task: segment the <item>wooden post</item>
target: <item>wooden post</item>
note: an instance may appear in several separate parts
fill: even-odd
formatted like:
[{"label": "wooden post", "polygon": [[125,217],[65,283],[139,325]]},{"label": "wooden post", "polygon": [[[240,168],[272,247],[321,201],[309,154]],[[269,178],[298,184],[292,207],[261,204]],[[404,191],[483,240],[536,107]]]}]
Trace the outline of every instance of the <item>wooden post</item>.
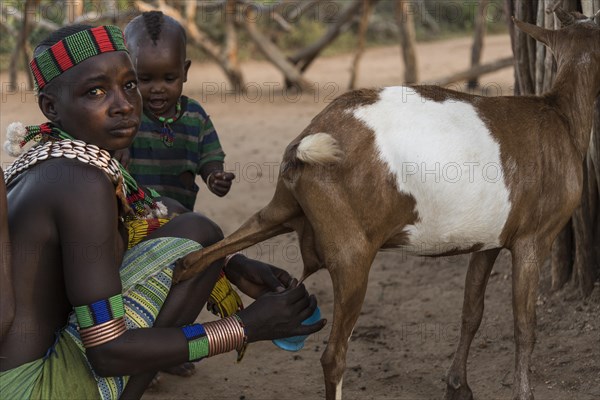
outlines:
[{"label": "wooden post", "polygon": [[[221,68],[234,88],[238,88],[243,87],[242,80],[241,70],[236,70],[230,67],[225,61],[223,57],[223,52],[220,46],[216,43],[204,32],[200,30],[194,18],[184,18],[180,12],[163,1],[159,3],[159,10],[178,21],[186,30],[189,39],[201,48],[208,55],[214,59]],[[156,10],[156,7],[140,0],[136,0],[134,5],[142,12]],[[192,11],[189,4],[186,8],[186,12],[191,12],[195,14],[195,6]],[[196,3],[191,4],[196,5]]]},{"label": "wooden post", "polygon": [[414,22],[414,11],[411,6],[415,4],[409,1],[399,0],[396,5],[396,19],[400,34],[400,38],[402,55],[405,67],[405,72],[404,83],[409,84],[413,84],[418,82],[418,71],[416,49],[416,34]]},{"label": "wooden post", "polygon": [[238,52],[238,40],[236,24],[237,0],[227,0],[225,6],[225,31],[226,35],[222,58],[226,69],[230,71],[230,82],[237,93],[244,91],[244,82],[239,61]]},{"label": "wooden post", "polygon": [[68,22],[70,24],[74,23],[77,19],[83,15],[84,7],[84,0],[76,0],[74,1],[68,1],[65,3],[65,7],[69,8],[66,13]]},{"label": "wooden post", "polygon": [[497,71],[498,70],[512,66],[514,65],[513,57],[506,57],[487,64],[481,64],[468,69],[468,70],[456,73],[446,77],[432,81],[435,85],[444,86],[455,82],[467,80],[473,80],[482,75]]},{"label": "wooden post", "polygon": [[[17,42],[11,56],[9,67],[9,89],[12,91],[16,90],[17,86],[17,79],[18,61],[21,55],[26,62],[24,63],[24,67],[28,72],[28,63],[31,56],[28,52],[29,47],[27,44],[30,28],[29,14],[34,12],[38,1],[32,0],[26,0],[24,4],[22,20],[21,21],[21,26],[18,32]],[[30,88],[32,85],[32,81],[30,76],[28,76],[28,81],[30,84]]]},{"label": "wooden post", "polygon": [[[324,49],[336,39],[342,31],[344,27],[350,23],[360,8],[363,0],[353,0],[353,2],[351,3],[336,16],[335,21],[321,38],[305,48],[300,50],[296,53],[288,58],[290,62],[298,67],[302,73],[305,71]],[[379,0],[374,0],[375,2]]]},{"label": "wooden post", "polygon": [[[486,16],[489,0],[480,0],[476,13],[474,16],[474,37],[471,55],[471,67],[477,67],[480,63],[484,39],[486,31],[487,20]],[[473,78],[468,81],[468,89],[474,89],[478,87],[479,83],[477,78]]]},{"label": "wooden post", "polygon": [[291,63],[286,58],[284,54],[266,37],[259,31],[255,24],[256,16],[254,9],[250,7],[246,9],[246,14],[244,17],[244,26],[250,37],[267,59],[283,73],[286,81],[297,88],[302,91],[312,91],[312,85],[302,77],[302,73]]},{"label": "wooden post", "polygon": [[357,47],[351,68],[351,74],[350,81],[348,86],[350,90],[354,89],[356,86],[356,82],[358,74],[359,64],[365,49],[365,38],[371,13],[372,13],[371,0],[363,0],[361,18],[358,31],[357,38]]}]

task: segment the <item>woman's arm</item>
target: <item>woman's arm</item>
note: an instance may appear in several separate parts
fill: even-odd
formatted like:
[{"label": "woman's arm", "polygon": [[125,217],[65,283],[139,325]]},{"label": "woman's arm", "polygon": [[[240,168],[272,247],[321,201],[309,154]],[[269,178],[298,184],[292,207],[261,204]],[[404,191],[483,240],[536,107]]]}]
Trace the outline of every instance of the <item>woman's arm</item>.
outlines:
[{"label": "woman's arm", "polygon": [[[64,177],[56,186],[57,195],[54,200],[55,217],[61,243],[65,248],[63,260],[64,279],[69,300],[75,306],[84,306],[121,294],[121,283],[119,273],[123,252],[118,233],[117,203],[112,185],[101,171],[89,166],[71,164],[72,171],[59,175]],[[87,349],[87,354],[92,365],[98,374],[107,376],[130,375],[154,371],[180,364],[188,360],[189,351],[188,342],[181,327],[168,327],[128,330],[109,342]],[[263,296],[239,315],[247,328],[248,342],[312,333],[322,328],[325,322],[312,326],[300,325],[310,315],[316,306],[314,298],[310,297],[302,285],[281,293]],[[161,312],[160,326],[171,319]],[[207,286],[204,290],[207,298],[211,288]]]},{"label": "woman's arm", "polygon": [[12,277],[10,246],[8,223],[7,193],[2,169],[0,167],[0,343],[3,341],[12,324],[15,314],[15,301]]}]

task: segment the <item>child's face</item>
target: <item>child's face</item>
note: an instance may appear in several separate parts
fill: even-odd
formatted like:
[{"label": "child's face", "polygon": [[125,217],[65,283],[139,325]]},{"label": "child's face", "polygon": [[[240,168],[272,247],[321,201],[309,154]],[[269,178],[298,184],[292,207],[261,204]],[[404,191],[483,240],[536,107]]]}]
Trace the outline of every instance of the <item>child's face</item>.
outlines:
[{"label": "child's face", "polygon": [[187,74],[190,64],[189,60],[184,60],[182,45],[169,45],[174,41],[159,40],[157,47],[150,42],[142,45],[134,50],[132,57],[138,75],[139,87],[142,97],[144,107],[153,114],[157,116],[170,117],[175,115],[177,102],[182,92],[183,84],[187,79]]},{"label": "child's face", "polygon": [[116,150],[129,147],[139,127],[142,103],[138,89],[136,75],[131,60],[126,52],[118,51],[98,55],[87,60],[67,71],[55,80],[47,93],[40,93],[40,106],[45,115],[54,123],[74,137],[108,150]]}]

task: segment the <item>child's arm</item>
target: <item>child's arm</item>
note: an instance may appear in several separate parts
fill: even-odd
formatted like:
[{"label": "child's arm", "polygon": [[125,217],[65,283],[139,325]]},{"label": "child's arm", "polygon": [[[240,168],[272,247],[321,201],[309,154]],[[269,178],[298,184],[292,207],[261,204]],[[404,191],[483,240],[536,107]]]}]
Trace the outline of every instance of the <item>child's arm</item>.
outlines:
[{"label": "child's arm", "polygon": [[225,196],[229,191],[231,187],[233,179],[235,178],[235,174],[223,171],[223,163],[219,161],[212,161],[204,164],[200,169],[200,174],[210,191],[220,197]]},{"label": "child's arm", "polygon": [[198,152],[199,152],[199,166],[197,172],[202,178],[211,192],[220,197],[225,196],[231,188],[232,182],[235,177],[233,173],[224,172],[223,166],[225,155],[220,143],[219,138],[210,117],[204,113],[204,119],[202,122]]}]

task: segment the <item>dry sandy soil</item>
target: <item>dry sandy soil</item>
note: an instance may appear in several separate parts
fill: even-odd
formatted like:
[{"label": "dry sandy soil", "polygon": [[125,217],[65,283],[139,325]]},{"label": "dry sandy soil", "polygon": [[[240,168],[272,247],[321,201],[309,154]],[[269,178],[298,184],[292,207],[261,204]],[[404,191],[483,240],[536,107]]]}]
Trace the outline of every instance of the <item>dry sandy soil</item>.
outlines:
[{"label": "dry sandy soil", "polygon": [[[441,399],[445,388],[443,379],[452,357],[457,341],[467,256],[438,259],[410,257],[397,253],[380,253],[372,267],[367,296],[349,348],[344,386],[344,399]],[[238,97],[229,92],[222,73],[213,64],[194,64],[185,93],[201,101],[214,120],[227,155],[227,167],[238,175],[229,195],[221,200],[203,189],[195,209],[212,217],[228,234],[271,199],[279,162],[284,148],[332,98],[342,93],[347,86],[351,56],[343,55],[318,60],[306,75],[317,90],[314,94],[281,94],[281,76],[268,64],[255,61],[243,64],[249,94]],[[243,362],[236,365],[233,353],[198,362],[195,376],[185,378],[163,374],[160,385],[146,394],[143,400],[191,399],[290,400],[324,398],[324,389],[319,358],[327,342],[329,331],[329,326],[309,339],[304,349],[296,353],[281,351],[269,342],[251,344]],[[592,297],[583,301],[575,299],[568,291],[550,294],[547,264],[541,278],[541,291],[538,301],[538,342],[533,355],[532,376],[537,400],[590,400],[600,398],[600,288],[596,287]],[[470,385],[477,400],[510,399],[514,356],[509,253],[503,252],[496,263],[487,291],[484,321],[472,347],[468,368]],[[468,67],[470,40],[465,38],[418,45],[421,79],[430,82]],[[363,59],[358,85],[362,87],[396,85],[402,82],[403,71],[398,47],[370,49]],[[279,265],[299,277],[302,267],[295,238],[292,234],[273,239],[245,251],[247,255]],[[2,94],[0,120],[2,135],[10,122],[17,120],[27,123],[41,122],[41,117],[31,93]],[[324,318],[332,319],[331,284],[327,272],[321,271],[306,281],[308,289],[317,295]],[[507,69],[484,77],[482,83],[492,95],[512,95],[513,72]],[[504,36],[488,37],[484,51],[484,62],[510,55],[509,37]],[[213,319],[209,313],[203,312],[198,320]],[[3,153],[1,161],[4,166],[10,159]]]}]

